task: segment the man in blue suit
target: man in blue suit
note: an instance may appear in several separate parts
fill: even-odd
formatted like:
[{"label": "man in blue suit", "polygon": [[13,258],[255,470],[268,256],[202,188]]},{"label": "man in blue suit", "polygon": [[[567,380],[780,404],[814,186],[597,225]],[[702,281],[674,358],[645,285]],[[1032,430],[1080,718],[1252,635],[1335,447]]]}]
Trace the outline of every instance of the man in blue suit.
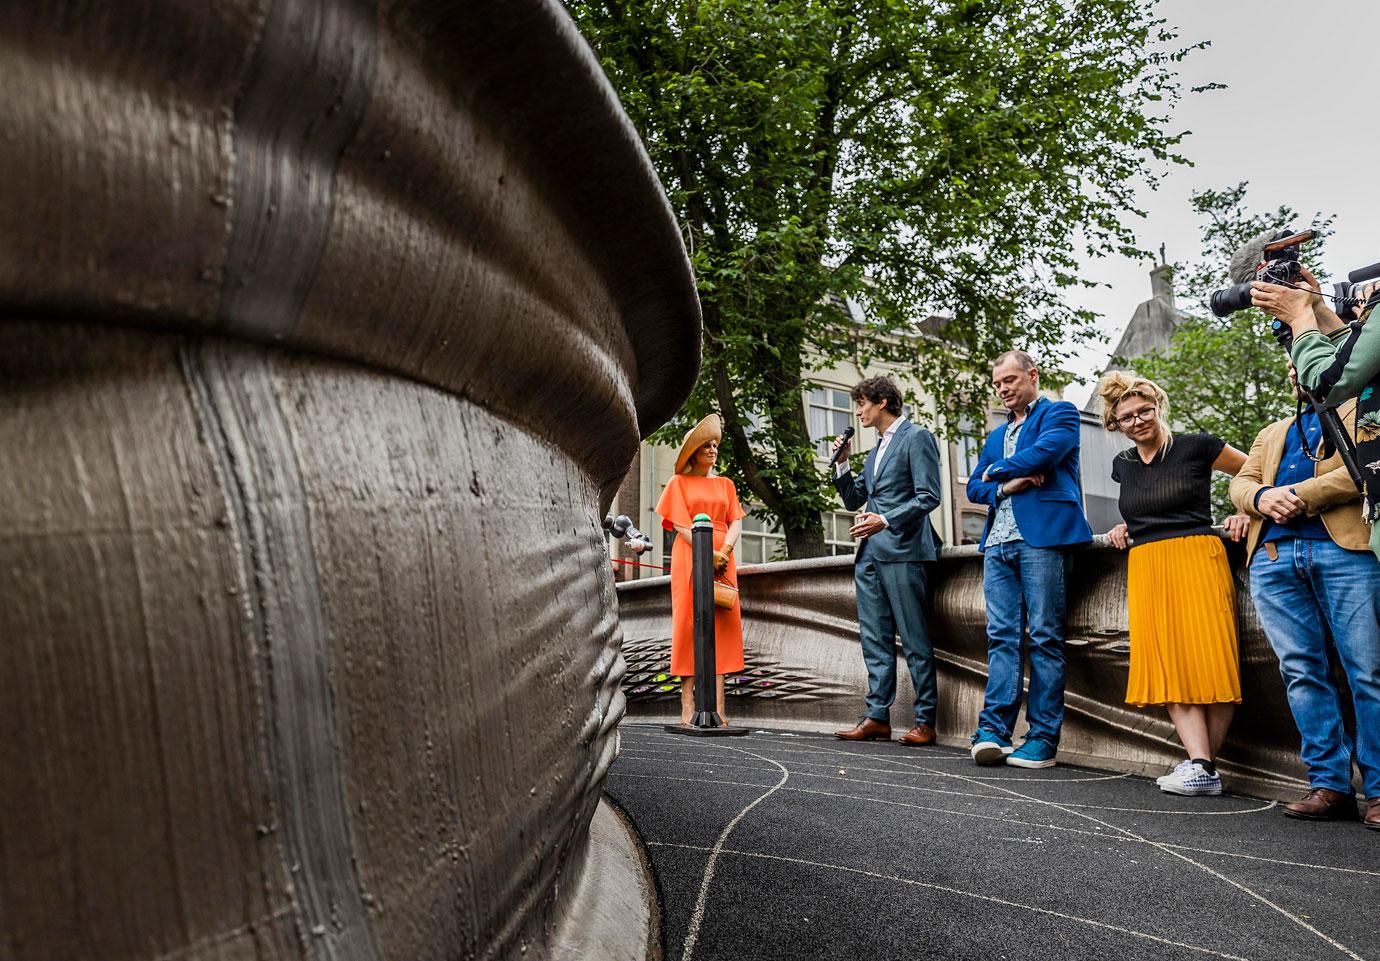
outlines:
[{"label": "man in blue suit", "polygon": [[865,716],[851,729],[835,733],[844,740],[890,739],[890,709],[895,697],[896,677],[895,637],[899,634],[915,692],[914,727],[899,740],[905,745],[933,744],[937,693],[931,645],[926,621],[927,563],[938,559],[940,541],[928,517],[940,501],[939,451],[933,434],[904,418],[900,390],[889,378],[879,377],[861,381],[850,394],[863,427],[876,428],[880,440],[866,458],[861,476],[853,476],[846,460],[851,444],[841,439],[834,447],[843,459],[834,481],[848,510],[866,509],[857,514],[850,534],[860,541],[855,562],[855,580],[861,645],[868,676]]},{"label": "man in blue suit", "polygon": [[[980,549],[984,552],[984,591],[988,624],[989,661],[984,703],[970,752],[978,765],[1005,763],[1026,768],[1053,767],[1064,713],[1064,627],[1069,547],[1091,541],[1092,534],[1083,510],[1079,465],[1080,421],[1077,408],[1069,402],[1048,400],[1039,396],[1039,370],[1025,351],[1010,351],[999,356],[993,365],[993,385],[1007,413],[1007,423],[990,433],[966,487],[969,500],[990,507]],[[1029,693],[1026,701],[1027,735],[1022,747],[1012,750],[1013,730],[1021,703],[1023,674],[1022,635],[1028,633]]]}]

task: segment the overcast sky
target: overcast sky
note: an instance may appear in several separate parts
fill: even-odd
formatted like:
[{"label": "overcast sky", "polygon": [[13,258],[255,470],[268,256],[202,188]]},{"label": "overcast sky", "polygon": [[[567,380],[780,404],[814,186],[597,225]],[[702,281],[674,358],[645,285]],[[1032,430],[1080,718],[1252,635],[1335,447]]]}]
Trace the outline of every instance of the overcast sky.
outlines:
[{"label": "overcast sky", "polygon": [[[1143,248],[1156,249],[1164,243],[1170,262],[1198,259],[1200,225],[1190,212],[1189,195],[1196,189],[1227,187],[1248,180],[1247,207],[1258,212],[1289,204],[1305,218],[1317,211],[1336,214],[1335,233],[1328,241],[1326,267],[1333,279],[1343,279],[1348,270],[1380,261],[1380,51],[1380,0],[1162,0],[1158,10],[1186,43],[1206,39],[1213,44],[1180,64],[1184,89],[1210,82],[1226,83],[1229,89],[1185,96],[1176,110],[1173,129],[1193,131],[1180,149],[1196,166],[1175,168],[1155,191],[1142,188],[1139,203],[1149,216],[1129,219]],[[1095,378],[1137,306],[1151,295],[1148,273],[1153,263],[1108,258],[1084,263],[1084,276],[1108,286],[1073,294],[1070,299],[1101,314],[1108,343],[1086,347],[1073,365],[1078,375]],[[1092,384],[1072,385],[1065,396],[1081,406],[1092,391]]]}]

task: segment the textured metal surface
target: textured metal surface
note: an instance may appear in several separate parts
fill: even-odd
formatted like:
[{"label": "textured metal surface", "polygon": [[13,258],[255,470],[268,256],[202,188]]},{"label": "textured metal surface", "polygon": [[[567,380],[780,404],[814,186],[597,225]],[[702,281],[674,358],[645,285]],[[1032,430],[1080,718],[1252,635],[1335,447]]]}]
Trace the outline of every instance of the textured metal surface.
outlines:
[{"label": "textured metal surface", "polygon": [[[852,557],[842,557],[742,567],[739,581],[747,662],[766,666],[782,694],[763,698],[752,686],[751,670],[728,682],[728,715],[746,722],[827,730],[848,725],[861,714],[866,675],[858,645]],[[1116,770],[1157,774],[1183,757],[1163,708],[1138,709],[1124,703],[1129,656],[1125,553],[1101,544],[1074,553],[1068,620],[1066,715],[1060,756]],[[1222,756],[1221,767],[1236,788],[1276,797],[1294,793],[1305,777],[1297,756],[1298,738],[1286,703],[1276,660],[1265,639],[1238,568],[1237,599],[1241,649],[1243,698]],[[966,746],[980,710],[986,677],[986,643],[980,555],[975,547],[946,548],[938,565],[931,621],[938,662],[940,702],[936,726],[942,742]],[[670,615],[668,577],[619,584],[618,593],[630,671],[624,683],[633,715],[659,719],[674,714],[672,679],[650,673],[669,664]],[[902,731],[911,725],[908,706],[913,699],[907,671],[901,668],[891,723]]]},{"label": "textured metal surface", "polygon": [[447,4],[296,0],[61,2],[0,3],[0,353],[0,772],[0,957],[7,961],[82,959],[413,959],[549,955],[568,928],[571,891],[599,891],[586,866],[590,825],[624,705],[613,590],[599,520],[643,436],[679,406],[694,380],[699,333],[694,287],[670,211],[633,131],[594,61],[555,0]]}]

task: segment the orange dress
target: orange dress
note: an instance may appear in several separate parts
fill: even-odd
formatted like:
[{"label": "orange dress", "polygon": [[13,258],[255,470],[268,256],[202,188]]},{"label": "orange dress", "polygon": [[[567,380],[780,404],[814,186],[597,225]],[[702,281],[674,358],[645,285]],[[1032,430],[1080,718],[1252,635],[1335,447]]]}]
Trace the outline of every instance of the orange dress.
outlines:
[{"label": "orange dress", "polygon": [[[726,477],[677,474],[670,479],[656,508],[656,513],[674,525],[689,528],[696,514],[707,514],[713,522],[715,550],[722,548],[729,525],[745,516],[732,481]],[[693,614],[691,578],[692,546],[688,539],[677,535],[673,546],[671,568],[672,610],[672,647],[670,673],[682,677],[694,675]],[[740,605],[735,603],[733,609],[715,608],[716,674],[727,674],[742,670],[744,666]],[[736,559],[731,555],[726,577],[730,584],[737,586]]]}]

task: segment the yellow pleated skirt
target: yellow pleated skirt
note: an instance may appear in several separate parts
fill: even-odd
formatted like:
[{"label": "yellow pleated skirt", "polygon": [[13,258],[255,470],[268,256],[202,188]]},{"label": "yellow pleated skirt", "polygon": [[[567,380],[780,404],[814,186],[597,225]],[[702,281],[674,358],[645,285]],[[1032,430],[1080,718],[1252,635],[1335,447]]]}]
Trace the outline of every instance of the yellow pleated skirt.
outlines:
[{"label": "yellow pleated skirt", "polygon": [[1138,706],[1169,703],[1198,704],[1241,702],[1241,694],[1234,586],[1222,540],[1209,534],[1166,539],[1132,547],[1128,559],[1128,598],[1131,653],[1126,702]]}]

